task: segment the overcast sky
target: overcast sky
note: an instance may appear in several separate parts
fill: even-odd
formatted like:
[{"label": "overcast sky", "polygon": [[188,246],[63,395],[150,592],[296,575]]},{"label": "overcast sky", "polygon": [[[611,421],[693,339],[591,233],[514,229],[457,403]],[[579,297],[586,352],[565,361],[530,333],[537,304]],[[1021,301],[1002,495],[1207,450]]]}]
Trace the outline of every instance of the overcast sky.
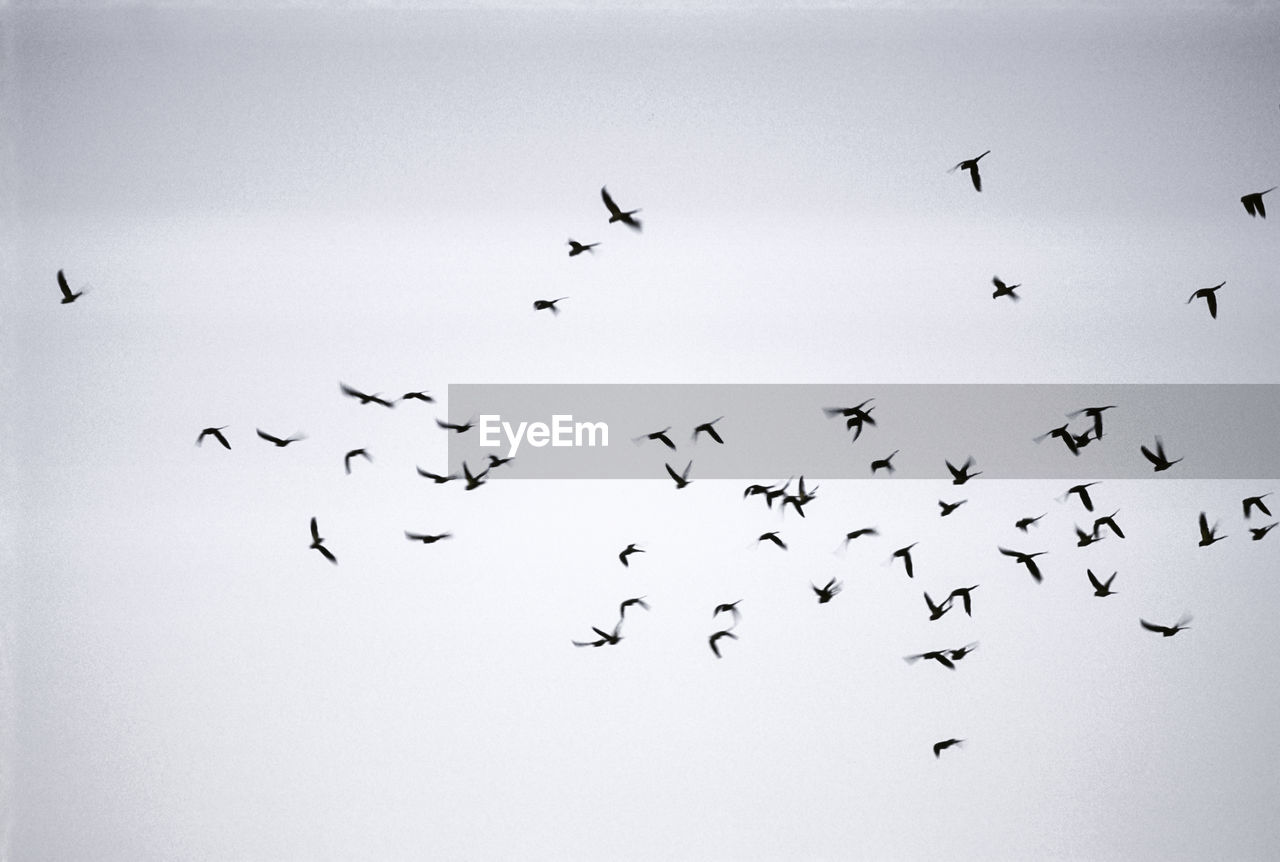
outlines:
[{"label": "overcast sky", "polygon": [[[567,10],[64,8],[19,3],[1,11],[4,151],[2,510],[4,813],[0,859],[1265,859],[1280,840],[1280,699],[1271,662],[1277,535],[1251,542],[1240,499],[1273,490],[1274,470],[1243,480],[1108,480],[1095,487],[1093,516],[1055,480],[915,480],[829,481],[805,450],[786,473],[672,486],[655,451],[652,481],[494,480],[473,492],[420,479],[413,467],[447,472],[444,396],[450,383],[854,384],[943,383],[1278,383],[1280,191],[1268,220],[1248,217],[1239,197],[1280,184],[1280,11],[1224,2],[1193,12],[1087,4],[1021,13],[1006,4],[716,10],[700,3],[643,12]],[[1151,438],[1203,440],[1235,416],[1193,412],[1164,429],[1153,411],[1119,403],[1096,450]],[[802,519],[741,496],[746,481],[780,482],[800,472],[822,488]],[[707,647],[716,604],[741,599],[742,619],[718,661]],[[976,584],[973,609],[930,622],[922,597]],[[576,649],[635,595],[652,607],[629,613],[618,646]],[[1127,537],[1077,549],[1073,528],[1115,511]],[[361,406],[339,392],[339,381],[389,397],[424,388],[440,402]],[[889,407],[849,456],[869,461],[895,448]],[[980,642],[955,671],[903,656]],[[643,220],[643,233],[607,222],[600,186]],[[996,547],[1045,552],[1040,585]],[[1139,617],[1170,625],[1186,612],[1193,627],[1168,640],[1139,628]],[[1094,598],[1084,570],[1117,575],[1114,597]],[[981,194],[953,164],[984,152]],[[200,428],[225,425],[232,450],[194,443]],[[1021,285],[1019,302],[991,299],[993,274]],[[1191,292],[1223,282],[1216,321]],[[1199,549],[1199,511],[1229,538]],[[835,576],[845,591],[819,606],[810,587]],[[314,515],[338,566],[308,548]],[[54,274],[61,268],[82,298],[61,306]],[[889,555],[916,541],[914,580]],[[407,543],[402,531],[454,534],[432,546]],[[342,453],[360,446],[374,457],[343,473]],[[253,429],[308,438],[279,450]],[[616,554],[633,541],[647,551],[622,568]],[[571,260],[566,238],[601,245]],[[952,736],[966,741],[934,758],[931,745]],[[846,531],[879,527],[839,552]],[[789,551],[755,540],[779,529]],[[557,316],[531,306],[566,295]],[[684,429],[675,461],[696,457]],[[970,502],[943,520],[938,500]],[[1026,535],[1013,522],[1045,513]]]}]

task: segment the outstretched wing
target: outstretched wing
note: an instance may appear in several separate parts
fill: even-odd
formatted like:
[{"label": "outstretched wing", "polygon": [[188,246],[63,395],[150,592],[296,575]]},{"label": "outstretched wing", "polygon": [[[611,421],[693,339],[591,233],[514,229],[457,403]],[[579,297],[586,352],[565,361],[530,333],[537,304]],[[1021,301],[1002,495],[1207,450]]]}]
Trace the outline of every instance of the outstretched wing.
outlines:
[{"label": "outstretched wing", "polygon": [[976,191],[981,192],[982,188],[981,179],[976,161],[969,169],[974,187]]},{"label": "outstretched wing", "polygon": [[63,271],[59,270],[57,273],[57,281],[60,289],[64,297],[68,299],[72,299],[72,292],[66,279]]},{"label": "outstretched wing", "polygon": [[622,213],[607,191],[607,188],[602,186],[601,191],[602,200],[613,217],[620,217]]}]

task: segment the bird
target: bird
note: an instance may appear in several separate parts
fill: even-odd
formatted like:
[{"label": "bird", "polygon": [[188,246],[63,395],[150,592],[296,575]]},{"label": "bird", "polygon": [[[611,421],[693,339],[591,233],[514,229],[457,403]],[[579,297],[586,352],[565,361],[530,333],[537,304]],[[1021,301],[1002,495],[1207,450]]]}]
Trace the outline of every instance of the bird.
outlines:
[{"label": "bird", "polygon": [[435,484],[443,484],[459,478],[457,474],[439,475],[424,470],[420,467],[416,467],[417,472],[420,476],[431,479]]},{"label": "bird", "polygon": [[1216,542],[1228,537],[1224,535],[1220,536],[1217,533],[1218,526],[1216,522],[1212,529],[1208,524],[1206,513],[1202,511],[1199,515],[1199,530],[1201,538],[1198,544],[1199,547],[1206,547]]},{"label": "bird", "polygon": [[926,590],[923,594],[926,604],[930,612],[930,621],[935,621],[939,619],[949,611],[951,606],[950,599],[944,600],[941,605],[935,604],[929,595]]},{"label": "bird", "polygon": [[1087,489],[1092,486],[1098,484],[1096,481],[1087,483],[1075,485],[1068,489],[1065,495],[1060,499],[1064,500],[1074,493],[1078,495],[1082,504],[1087,511],[1093,512],[1093,504]]},{"label": "bird", "polygon": [[902,558],[905,567],[906,573],[909,578],[913,578],[913,565],[910,551],[917,543],[912,544],[897,550],[891,555],[890,562],[895,558]]},{"label": "bird", "polygon": [[1101,439],[1103,435],[1102,413],[1109,409],[1114,409],[1116,405],[1106,405],[1098,407],[1089,407],[1080,409],[1067,414],[1068,418],[1074,418],[1079,415],[1083,414],[1093,419],[1094,423],[1093,430],[1093,435],[1095,439]]},{"label": "bird", "polygon": [[1208,288],[1202,288],[1194,292],[1190,297],[1185,304],[1189,304],[1197,298],[1204,298],[1206,302],[1211,318],[1216,319],[1217,311],[1217,306],[1216,291],[1225,285],[1225,281],[1215,286]]},{"label": "bird", "polygon": [[819,604],[827,603],[833,599],[843,588],[843,583],[832,577],[823,587],[819,587],[811,583],[811,587],[816,595]]},{"label": "bird", "polygon": [[1015,523],[1015,527],[1024,533],[1028,532],[1028,528],[1037,522],[1047,514],[1046,512],[1040,516],[1032,517],[1025,517],[1020,519]]},{"label": "bird", "polygon": [[451,423],[443,421],[438,418],[436,420],[437,427],[447,430],[451,430],[461,434],[474,427],[473,421],[469,420],[465,423],[459,424]]},{"label": "bird", "polygon": [[743,500],[749,496],[758,495],[767,495],[775,487],[772,485],[751,484],[745,489],[743,495]]},{"label": "bird", "polygon": [[944,461],[952,476],[954,485],[961,485],[976,476],[981,474],[984,471],[977,471],[972,473],[968,472],[973,463],[973,458],[969,457],[961,468],[957,468],[948,461]]},{"label": "bird", "polygon": [[1271,529],[1273,529],[1279,522],[1275,522],[1259,528],[1249,528],[1251,535],[1252,541],[1259,541],[1263,539]]},{"label": "bird", "polygon": [[586,646],[599,647],[606,644],[615,645],[621,640],[620,630],[622,623],[621,618],[610,634],[592,626],[592,631],[601,637],[597,640],[584,642],[572,641],[575,646],[582,647]]},{"label": "bird", "polygon": [[1020,298],[1015,292],[1016,288],[1020,287],[1020,284],[1008,285],[997,276],[993,276],[992,282],[996,288],[992,295],[994,300],[1002,296],[1007,296],[1012,300],[1017,302]]},{"label": "bird", "polygon": [[599,243],[594,243],[584,244],[576,241],[571,238],[567,242],[570,248],[568,256],[573,257],[579,255],[584,252],[592,252],[593,248],[599,245]]},{"label": "bird", "polygon": [[1073,455],[1078,456],[1079,452],[1079,446],[1076,436],[1069,431],[1068,424],[1064,424],[1032,439],[1038,444],[1047,438],[1053,437],[1062,439],[1067,448]]},{"label": "bird", "polygon": [[870,408],[866,411],[861,411],[856,415],[850,416],[846,422],[846,430],[853,431],[853,437],[851,442],[856,442],[860,437],[865,425],[876,426],[876,421],[870,416],[870,412],[876,408]]},{"label": "bird", "polygon": [[865,535],[878,536],[878,528],[872,527],[870,528],[860,528],[849,532],[845,535],[842,546],[847,548],[849,542]]},{"label": "bird", "polygon": [[948,171],[953,172],[957,170],[965,170],[969,171],[973,185],[976,191],[981,192],[982,190],[981,178],[979,173],[978,162],[984,157],[992,151],[989,150],[974,158],[963,160]]},{"label": "bird", "polygon": [[1119,513],[1117,509],[1116,511],[1107,516],[1095,519],[1093,529],[1095,534],[1098,534],[1101,527],[1106,525],[1119,539],[1124,539],[1125,535],[1114,520],[1115,515]]},{"label": "bird", "polygon": [[465,461],[462,464],[463,472],[466,483],[464,490],[472,490],[477,488],[485,483],[484,477],[489,473],[489,467],[478,474],[473,475],[470,471]]},{"label": "bird", "polygon": [[970,587],[954,589],[946,601],[949,604],[957,597],[961,598],[964,611],[967,616],[971,616],[971,591],[980,585],[975,585]]},{"label": "bird", "polygon": [[644,601],[644,597],[626,599],[621,603],[619,608],[620,614],[620,622],[625,616],[626,608],[633,606],[637,606],[646,610],[650,609],[649,605]]},{"label": "bird", "polygon": [[507,457],[500,457],[491,453],[488,457],[489,459],[488,469],[504,465],[515,459],[511,456]]},{"label": "bird", "polygon": [[346,474],[350,476],[351,470],[351,459],[356,456],[362,456],[368,461],[372,462],[372,458],[364,448],[359,448],[348,451],[344,457],[344,466]]},{"label": "bird", "polygon": [[646,552],[642,549],[637,548],[635,543],[629,543],[627,547],[619,554],[619,560],[624,567],[629,567],[629,562],[628,557],[633,554]]},{"label": "bird", "polygon": [[601,194],[604,204],[610,213],[609,223],[622,222],[637,231],[642,229],[641,221],[632,217],[641,210],[624,211],[619,208],[607,191],[607,187],[601,187]]},{"label": "bird", "polygon": [[1117,573],[1113,572],[1111,576],[1104,582],[1100,582],[1091,570],[1087,568],[1086,572],[1088,578],[1095,590],[1094,595],[1098,597],[1105,597],[1116,594],[1110,587],[1115,578]]},{"label": "bird", "polygon": [[338,561],[334,555],[323,545],[324,539],[319,535],[318,528],[317,519],[313,516],[310,521],[310,529],[313,542],[309,547],[318,551],[328,560],[332,563],[336,565]]},{"label": "bird", "polygon": [[634,439],[636,443],[646,439],[659,441],[674,451],[677,447],[667,434],[671,427],[670,425],[659,431],[644,434]]},{"label": "bird", "polygon": [[533,308],[535,311],[540,310],[550,310],[553,315],[558,315],[559,311],[557,303],[570,297],[565,296],[552,300],[537,300],[533,302]]},{"label": "bird", "polygon": [[675,482],[677,490],[686,487],[690,482],[688,476],[692,463],[691,460],[681,474],[677,474],[669,464],[664,464],[668,473]]},{"label": "bird", "polygon": [[1168,460],[1165,455],[1161,439],[1157,436],[1155,439],[1156,449],[1154,453],[1144,445],[1140,447],[1142,453],[1154,466],[1154,472],[1161,472],[1167,470],[1184,458],[1179,458],[1172,461]]},{"label": "bird", "polygon": [[231,446],[221,431],[230,426],[221,426],[217,427],[208,427],[203,429],[197,438],[196,445],[201,446],[203,439],[207,436],[212,436],[225,448],[230,450]]},{"label": "bird", "polygon": [[259,437],[279,447],[285,447],[292,443],[306,439],[304,435],[300,434],[296,434],[284,439],[268,434],[260,429],[256,429]]},{"label": "bird", "polygon": [[82,295],[84,291],[76,292],[72,292],[66,279],[63,270],[59,269],[57,273],[57,282],[62,294],[61,304],[68,304],[72,303]]},{"label": "bird", "polygon": [[967,655],[975,650],[979,642],[972,642],[966,646],[948,651],[949,657],[952,661],[958,661],[962,659]]},{"label": "bird", "polygon": [[960,739],[952,738],[934,743],[932,748],[936,759],[939,758],[942,751],[954,746],[958,746],[966,740]]},{"label": "bird", "polygon": [[340,382],[340,388],[343,393],[351,397],[359,400],[362,405],[365,404],[375,403],[390,408],[394,408],[394,402],[390,402],[383,399],[378,394],[370,395],[362,392],[351,387],[344,383]]},{"label": "bird", "polygon": [[736,606],[741,603],[741,599],[730,603],[723,603],[716,606],[713,612],[713,619],[721,613],[729,613],[733,620],[733,626],[735,628],[740,618],[740,613]]},{"label": "bird", "polygon": [[776,531],[772,531],[761,534],[757,539],[755,543],[765,540],[769,540],[783,550],[787,550],[787,545],[780,538]]},{"label": "bird", "polygon": [[693,438],[696,442],[699,434],[705,432],[716,442],[720,444],[724,443],[723,439],[715,429],[714,424],[725,417],[721,416],[713,420],[701,424],[695,427],[693,434]]},{"label": "bird", "polygon": [[903,657],[910,664],[921,659],[937,661],[941,665],[949,669],[954,670],[955,666],[953,662],[947,655],[947,650],[939,650]]},{"label": "bird", "polygon": [[414,391],[405,393],[400,400],[417,400],[429,403],[435,403],[435,398],[422,391]]},{"label": "bird", "polygon": [[885,469],[891,474],[896,470],[892,463],[892,458],[901,450],[895,450],[884,458],[871,461],[870,468],[873,476],[879,469]]},{"label": "bird", "polygon": [[1264,191],[1244,195],[1240,200],[1249,215],[1256,217],[1266,218],[1266,213],[1263,200],[1263,196],[1268,193],[1275,190],[1276,186]]},{"label": "bird", "polygon": [[728,630],[723,630],[712,634],[709,638],[709,644],[712,651],[717,659],[722,658],[719,648],[718,641],[722,638],[726,637],[737,640],[737,635]]},{"label": "bird", "polygon": [[1157,625],[1140,618],[1140,623],[1143,628],[1153,632],[1161,633],[1163,637],[1170,637],[1176,635],[1179,631],[1190,628],[1188,624],[1193,618],[1188,615],[1184,615],[1175,625],[1170,627]]},{"label": "bird", "polygon": [[1271,513],[1263,502],[1263,498],[1271,495],[1271,491],[1261,495],[1244,498],[1242,501],[1243,514],[1245,519],[1250,518],[1252,509],[1256,508],[1266,515],[1271,517]]},{"label": "bird", "polygon": [[938,503],[941,509],[940,517],[945,517],[953,512],[962,505],[968,501],[964,500],[952,503],[947,503],[939,499]]},{"label": "bird", "polygon": [[1015,558],[1017,563],[1021,563],[1026,565],[1027,569],[1037,583],[1042,581],[1042,575],[1037,564],[1035,563],[1034,558],[1048,552],[1025,553],[998,547],[998,550],[1003,554]]},{"label": "bird", "polygon": [[440,534],[419,534],[403,531],[407,540],[412,541],[420,542],[424,544],[432,544],[445,539],[451,538],[452,534],[447,532]]},{"label": "bird", "polygon": [[1084,547],[1101,540],[1106,537],[1098,535],[1096,529],[1091,532],[1086,532],[1080,529],[1078,525],[1074,527],[1078,538],[1077,547]]}]

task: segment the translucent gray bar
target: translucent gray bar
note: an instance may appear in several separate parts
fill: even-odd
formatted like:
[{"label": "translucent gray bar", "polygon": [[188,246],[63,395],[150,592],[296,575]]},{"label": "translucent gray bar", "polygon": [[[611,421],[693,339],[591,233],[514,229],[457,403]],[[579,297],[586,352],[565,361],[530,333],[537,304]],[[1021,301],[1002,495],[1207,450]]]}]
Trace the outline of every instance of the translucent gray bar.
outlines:
[{"label": "translucent gray bar", "polygon": [[[818,479],[951,479],[946,460],[959,467],[971,456],[984,479],[1260,479],[1280,477],[1275,428],[1280,427],[1280,386],[1268,384],[1064,384],[1042,385],[967,384],[735,385],[691,384],[453,384],[448,387],[448,415],[453,423],[475,422],[465,433],[448,432],[450,466],[458,470],[464,460],[475,474],[495,456],[514,459],[491,473],[489,478],[574,479],[669,479],[664,463],[681,472],[690,461],[689,479],[765,480],[803,474]],[[851,408],[863,402],[875,426],[866,421],[857,440],[844,415],[828,416],[823,408]],[[1090,440],[1074,455],[1061,437],[1035,439],[1065,424],[1072,437],[1088,434]],[[1158,436],[1173,467],[1158,473],[1140,448],[1155,449]],[[1094,438],[1095,422],[1089,415],[1066,416],[1077,410],[1110,405],[1102,414],[1102,438]],[[705,433],[693,440],[694,427],[721,417],[713,426],[725,442],[719,445]],[[872,475],[870,464],[896,451],[893,474],[883,469]],[[676,451],[645,435],[667,428]],[[547,425],[544,445],[534,445],[541,437],[535,423]],[[487,427],[490,446],[482,446],[482,416]],[[607,425],[607,446],[597,423]]]}]

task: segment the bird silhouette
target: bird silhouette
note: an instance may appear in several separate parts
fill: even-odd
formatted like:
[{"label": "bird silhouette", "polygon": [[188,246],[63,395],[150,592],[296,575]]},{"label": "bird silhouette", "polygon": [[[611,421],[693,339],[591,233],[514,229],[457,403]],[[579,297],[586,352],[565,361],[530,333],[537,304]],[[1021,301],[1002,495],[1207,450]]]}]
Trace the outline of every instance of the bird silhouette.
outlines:
[{"label": "bird silhouette", "polygon": [[717,659],[722,658],[718,643],[720,639],[727,637],[736,640],[738,639],[737,635],[728,630],[723,630],[712,634],[709,638],[709,644],[712,651]]},{"label": "bird silhouette", "polygon": [[489,472],[489,467],[477,474],[473,475],[470,471],[465,461],[462,463],[463,473],[463,477],[466,483],[464,490],[473,490],[485,484],[485,478]]},{"label": "bird silhouette", "polygon": [[997,299],[1002,296],[1008,296],[1012,301],[1017,301],[1021,298],[1015,292],[1016,288],[1020,287],[1020,284],[1008,285],[997,276],[993,276],[992,282],[996,288],[992,295],[993,299]]},{"label": "bird silhouette", "polygon": [[1089,407],[1080,409],[1067,414],[1068,418],[1074,418],[1082,414],[1092,419],[1094,423],[1092,431],[1094,439],[1101,439],[1103,435],[1103,426],[1102,413],[1109,409],[1114,409],[1116,405],[1107,405],[1098,407]]},{"label": "bird silhouette", "polygon": [[1240,199],[1241,202],[1248,214],[1254,217],[1266,218],[1266,213],[1263,200],[1263,196],[1268,193],[1275,190],[1276,186],[1264,191],[1247,194]]},{"label": "bird silhouette", "polygon": [[644,601],[644,597],[626,599],[621,603],[619,608],[620,616],[620,622],[625,616],[627,607],[637,606],[650,611],[650,606]]},{"label": "bird silhouette", "polygon": [[714,441],[720,444],[725,443],[719,433],[715,429],[713,425],[725,417],[721,416],[713,420],[701,424],[695,427],[693,434],[693,438],[695,443],[700,433],[706,432]]},{"label": "bird silhouette", "polygon": [[537,300],[533,302],[533,308],[535,311],[540,310],[550,310],[553,315],[558,315],[559,311],[557,303],[570,297],[565,296],[552,300]]},{"label": "bird silhouette", "polygon": [[1164,452],[1161,439],[1157,436],[1155,439],[1156,448],[1154,453],[1144,445],[1140,447],[1142,453],[1154,466],[1154,472],[1161,472],[1167,470],[1176,463],[1180,462],[1184,458],[1179,458],[1172,461],[1168,460]]},{"label": "bird silhouette", "polygon": [[973,642],[963,647],[951,650],[948,653],[949,657],[953,662],[961,660],[978,647],[978,642]]},{"label": "bird silhouette", "polygon": [[361,404],[378,404],[390,408],[394,408],[394,402],[390,402],[383,399],[377,394],[369,395],[353,388],[344,383],[340,382],[340,388],[343,393],[353,398],[358,399]]},{"label": "bird silhouette", "polygon": [[451,538],[452,534],[447,532],[440,534],[420,534],[404,531],[404,534],[407,540],[427,544],[432,544],[445,539]]},{"label": "bird silhouette", "polygon": [[847,548],[849,542],[865,535],[875,536],[879,535],[877,527],[861,528],[849,532],[845,535],[842,546]]},{"label": "bird silhouette", "polygon": [[196,445],[201,446],[203,439],[207,436],[212,436],[225,448],[230,450],[231,446],[221,431],[230,426],[221,426],[217,427],[208,427],[203,429],[197,438]]},{"label": "bird silhouette", "polygon": [[1093,529],[1095,534],[1099,533],[1101,527],[1106,526],[1120,539],[1124,539],[1125,535],[1114,519],[1115,515],[1119,513],[1117,509],[1116,511],[1107,516],[1095,519]]},{"label": "bird silhouette", "polygon": [[443,484],[459,478],[457,474],[439,475],[424,470],[420,467],[416,467],[417,472],[420,476],[431,479],[435,484]]},{"label": "bird silhouette", "polygon": [[460,424],[451,423],[443,421],[437,418],[436,423],[441,429],[450,430],[460,434],[469,430],[474,426],[474,422],[470,420],[464,423]]},{"label": "bird silhouette", "polygon": [[676,484],[676,489],[682,489],[692,482],[688,478],[688,476],[692,463],[691,460],[682,473],[677,474],[669,464],[664,464],[669,475]]},{"label": "bird silhouette", "polygon": [[952,476],[953,485],[961,485],[980,474],[984,471],[978,471],[971,473],[968,471],[974,462],[972,457],[969,457],[961,468],[957,468],[948,461],[944,461]]},{"label": "bird silhouette", "polygon": [[957,588],[953,590],[946,601],[948,605],[957,597],[961,598],[964,611],[967,616],[971,616],[971,591],[977,588],[979,585],[963,588]]},{"label": "bird silhouette", "polygon": [[488,469],[490,469],[504,465],[515,459],[512,457],[500,457],[491,453],[488,457],[489,458]]},{"label": "bird silhouette", "polygon": [[892,463],[892,459],[901,450],[895,450],[884,458],[871,461],[870,468],[873,476],[879,469],[886,469],[891,475],[896,469]]},{"label": "bird silhouette", "polygon": [[1050,437],[1062,439],[1067,448],[1073,456],[1078,456],[1079,452],[1079,446],[1076,436],[1069,431],[1068,424],[1064,424],[1032,439],[1037,444]]},{"label": "bird silhouette", "polygon": [[61,304],[68,304],[72,303],[82,295],[84,291],[76,292],[72,292],[66,279],[63,270],[58,270],[57,275],[57,282],[62,294]]},{"label": "bird silhouette", "polygon": [[313,516],[310,521],[310,530],[312,538],[312,542],[309,547],[318,551],[328,560],[332,563],[336,565],[338,561],[334,555],[323,545],[324,539],[319,535],[318,528],[317,519]]},{"label": "bird silhouette", "polygon": [[904,564],[906,573],[909,578],[913,578],[913,564],[910,550],[919,543],[913,543],[901,549],[894,551],[890,559],[890,563],[895,558],[901,558]]},{"label": "bird silhouette", "polygon": [[721,613],[728,613],[731,615],[733,622],[731,627],[736,627],[740,618],[740,613],[737,606],[742,601],[741,599],[730,603],[723,603],[716,606],[713,612],[713,619]]},{"label": "bird silhouette", "polygon": [[1098,484],[1096,481],[1087,483],[1075,485],[1068,489],[1065,495],[1060,499],[1064,500],[1072,494],[1077,494],[1086,511],[1093,512],[1093,504],[1087,489],[1092,486]]},{"label": "bird silhouette", "polygon": [[843,583],[832,577],[823,587],[819,587],[811,583],[811,587],[816,595],[818,604],[827,603],[833,599],[843,589]]},{"label": "bird silhouette", "polygon": [[1015,558],[1015,562],[1026,565],[1028,571],[1037,583],[1042,582],[1042,574],[1037,564],[1035,563],[1034,558],[1048,552],[1026,553],[1007,549],[1000,547],[997,549],[1004,555]]},{"label": "bird silhouette", "polygon": [[1224,540],[1228,536],[1222,535],[1217,535],[1218,524],[1216,523],[1211,529],[1208,524],[1206,512],[1200,512],[1198,521],[1200,536],[1199,547],[1207,547],[1218,541]]},{"label": "bird silhouette", "polygon": [[1274,522],[1259,528],[1249,528],[1251,535],[1252,541],[1259,541],[1263,539],[1271,529],[1273,529],[1279,522]]},{"label": "bird silhouette", "polygon": [[639,442],[646,439],[651,440],[656,440],[662,443],[672,450],[676,450],[676,445],[666,433],[670,431],[671,425],[659,431],[641,435],[633,440]]},{"label": "bird silhouette", "polygon": [[775,488],[773,485],[769,485],[751,484],[745,489],[743,495],[743,500],[749,496],[758,495],[766,495]]},{"label": "bird silhouette", "polygon": [[428,403],[433,403],[436,401],[433,397],[422,391],[415,391],[405,393],[400,400],[417,400]]},{"label": "bird silhouette", "polygon": [[351,470],[351,458],[358,456],[362,456],[368,461],[372,462],[372,458],[364,448],[359,448],[348,451],[344,457],[344,466],[346,474],[350,476]]},{"label": "bird silhouette", "polygon": [[941,509],[940,516],[945,517],[953,512],[965,503],[967,502],[967,500],[963,500],[952,503],[947,503],[939,499],[938,503]]},{"label": "bird silhouette", "polygon": [[958,746],[966,740],[960,739],[952,738],[934,743],[933,748],[933,752],[936,759],[940,757],[940,753],[945,750],[954,746]]},{"label": "bird silhouette", "polygon": [[1028,532],[1028,528],[1044,517],[1046,513],[1045,513],[1040,516],[1032,517],[1025,517],[1020,519],[1015,523],[1015,527],[1024,533]]},{"label": "bird silhouette", "polygon": [[1206,302],[1211,318],[1216,319],[1217,311],[1217,306],[1216,291],[1225,285],[1225,281],[1213,287],[1199,289],[1192,294],[1185,304],[1189,304],[1197,298],[1204,298]]},{"label": "bird silhouette", "polygon": [[567,242],[570,248],[568,256],[573,257],[581,254],[584,252],[592,252],[593,248],[599,245],[599,242],[586,244],[580,243],[570,238]]},{"label": "bird silhouette", "polygon": [[919,654],[912,655],[904,657],[904,660],[911,664],[920,659],[931,660],[937,661],[942,666],[955,671],[955,666],[952,660],[948,656],[946,650],[937,650]]},{"label": "bird silhouette", "polygon": [[757,539],[756,544],[765,540],[770,541],[783,550],[787,550],[787,545],[780,538],[776,531],[772,531],[761,534]]},{"label": "bird silhouette", "polygon": [[609,223],[622,222],[637,231],[641,230],[641,222],[637,219],[633,218],[634,214],[642,211],[638,209],[624,212],[614,201],[607,191],[607,187],[601,187],[602,200],[610,213]]},{"label": "bird silhouette", "polygon": [[1162,626],[1151,623],[1144,619],[1140,619],[1140,623],[1143,628],[1153,632],[1161,633],[1163,637],[1171,637],[1175,635],[1180,631],[1189,628],[1188,624],[1192,619],[1190,615],[1185,615],[1173,626]]},{"label": "bird silhouette", "polygon": [[1247,497],[1242,500],[1243,515],[1245,519],[1249,519],[1253,508],[1256,508],[1268,517],[1272,515],[1263,500],[1266,496],[1270,496],[1272,492],[1268,492],[1262,495]]},{"label": "bird silhouette", "polygon": [[621,618],[611,633],[592,626],[592,631],[599,635],[599,639],[585,642],[571,641],[575,646],[582,647],[590,646],[593,647],[599,647],[605,645],[616,645],[622,638],[620,631],[622,621]]},{"label": "bird silhouette", "polygon": [[258,436],[263,439],[281,448],[285,447],[292,443],[306,439],[304,435],[298,434],[283,439],[264,432],[260,429],[256,429]]},{"label": "bird silhouette", "polygon": [[981,192],[982,188],[981,178],[979,172],[978,162],[984,157],[992,151],[989,150],[974,158],[963,160],[948,171],[953,172],[957,170],[967,170],[970,174],[973,185],[976,191]]},{"label": "bird silhouette", "polygon": [[869,411],[862,410],[875,398],[865,400],[859,404],[853,407],[824,407],[823,412],[829,418],[833,418],[837,416],[842,416],[847,418],[860,417],[874,426],[874,420],[870,420]]},{"label": "bird silhouette", "polygon": [[1091,570],[1087,568],[1086,572],[1088,578],[1095,590],[1094,595],[1098,597],[1105,597],[1116,594],[1110,587],[1115,578],[1117,573],[1113,572],[1111,576],[1104,582],[1100,582]]},{"label": "bird silhouette", "polygon": [[923,596],[930,613],[929,621],[934,621],[938,620],[950,610],[951,604],[950,600],[944,600],[941,605],[935,604],[927,592],[928,591],[924,591]]},{"label": "bird silhouette", "polygon": [[619,560],[624,567],[629,567],[629,562],[628,557],[633,554],[646,552],[642,549],[637,548],[636,543],[629,543],[627,547],[619,554]]},{"label": "bird silhouette", "polygon": [[1077,535],[1077,547],[1084,547],[1101,540],[1106,537],[1098,535],[1097,531],[1087,532],[1080,529],[1078,525],[1074,527]]}]

